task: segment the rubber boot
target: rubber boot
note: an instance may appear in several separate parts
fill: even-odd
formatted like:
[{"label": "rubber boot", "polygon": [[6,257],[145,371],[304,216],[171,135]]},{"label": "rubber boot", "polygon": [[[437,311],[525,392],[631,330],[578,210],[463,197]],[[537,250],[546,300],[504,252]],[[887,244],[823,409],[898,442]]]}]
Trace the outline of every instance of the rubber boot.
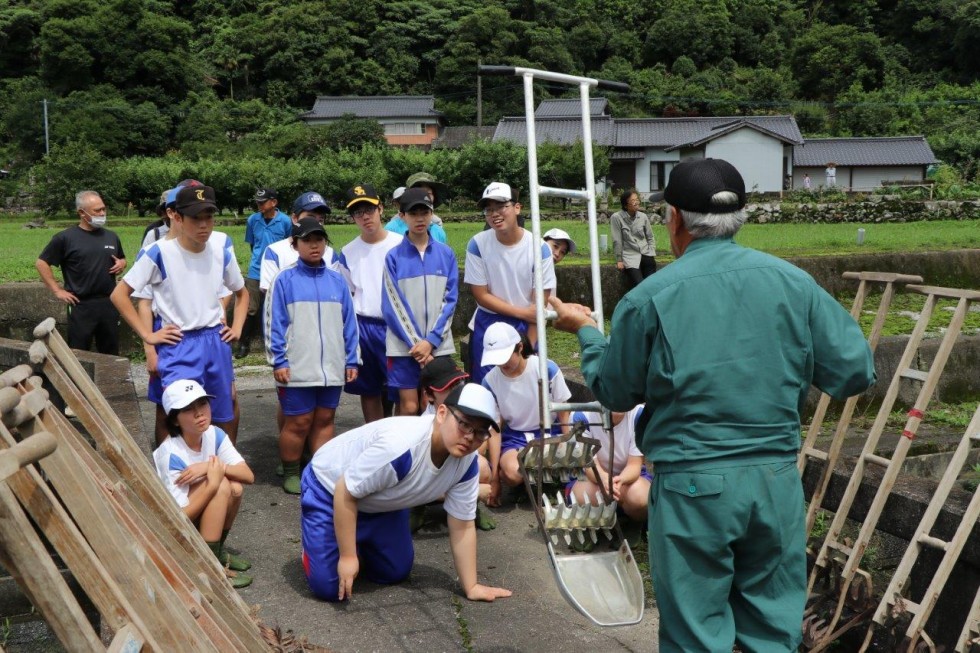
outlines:
[{"label": "rubber boot", "polygon": [[284,491],[289,494],[298,495],[301,493],[301,480],[300,476],[301,470],[301,461],[288,462],[283,461],[284,478],[282,485]]}]

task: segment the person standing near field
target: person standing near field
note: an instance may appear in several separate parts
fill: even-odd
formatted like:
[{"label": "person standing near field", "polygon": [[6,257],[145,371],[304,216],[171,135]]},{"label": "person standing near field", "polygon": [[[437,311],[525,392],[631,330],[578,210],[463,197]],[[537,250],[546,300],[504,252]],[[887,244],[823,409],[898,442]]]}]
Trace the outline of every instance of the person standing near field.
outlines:
[{"label": "person standing near field", "polygon": [[648,507],[651,574],[660,612],[659,645],[661,653],[708,651],[795,651],[802,641],[801,624],[807,593],[804,491],[795,462],[800,445],[800,412],[811,384],[840,400],[864,391],[876,380],[872,353],[855,319],[805,272],[778,258],[737,245],[732,238],[746,221],[744,181],[734,165],[719,159],[682,161],[673,169],[663,197],[668,206],[666,225],[675,262],[622,297],[614,312],[608,341],[598,329],[587,307],[551,301],[558,315],[554,327],[578,335],[583,377],[599,402],[613,411],[626,411],[643,402],[645,407],[637,428],[639,447],[655,467]]},{"label": "person standing near field", "polygon": [[[57,299],[66,303],[68,310],[68,345],[73,349],[90,350],[94,339],[96,352],[107,354],[119,355],[119,314],[109,298],[116,285],[116,276],[126,268],[126,261],[120,239],[115,233],[105,228],[107,217],[106,205],[95,190],[83,190],[76,194],[75,200],[78,224],[56,234],[40,254],[35,266],[42,281]],[[58,285],[51,266],[61,267],[64,281],[63,287]]]},{"label": "person standing near field", "polygon": [[631,288],[635,287],[648,277],[656,272],[655,249],[655,242],[650,221],[647,215],[640,211],[640,197],[634,189],[628,189],[621,197],[622,210],[613,214],[610,219],[610,229],[617,268],[624,273]]}]

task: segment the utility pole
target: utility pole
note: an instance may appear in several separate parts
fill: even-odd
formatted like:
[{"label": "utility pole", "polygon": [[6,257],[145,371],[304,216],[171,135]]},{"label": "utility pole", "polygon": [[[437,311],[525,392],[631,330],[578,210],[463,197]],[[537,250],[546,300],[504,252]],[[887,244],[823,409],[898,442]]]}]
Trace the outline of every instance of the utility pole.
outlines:
[{"label": "utility pole", "polygon": [[45,97],[42,102],[43,106],[44,133],[45,135],[45,152],[47,156],[50,153],[49,140],[48,108],[48,101]]},{"label": "utility pole", "polygon": [[[477,89],[477,127],[482,128],[482,78],[478,71],[477,79],[478,84]],[[479,72],[479,66],[482,65],[482,59],[478,59],[478,70]]]}]

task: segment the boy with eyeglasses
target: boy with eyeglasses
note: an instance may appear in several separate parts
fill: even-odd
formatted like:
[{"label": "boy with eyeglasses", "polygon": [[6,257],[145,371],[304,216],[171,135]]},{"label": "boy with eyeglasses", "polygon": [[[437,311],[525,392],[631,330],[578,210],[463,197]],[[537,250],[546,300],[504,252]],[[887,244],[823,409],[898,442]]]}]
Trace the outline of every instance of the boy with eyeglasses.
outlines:
[{"label": "boy with eyeglasses", "polygon": [[444,496],[453,560],[464,594],[470,600],[490,601],[511,595],[510,590],[478,584],[476,569],[476,537],[474,523],[479,485],[479,468],[476,451],[497,427],[497,407],[489,391],[473,383],[458,386],[432,416],[393,417],[359,427],[334,438],[318,450],[302,475],[301,524],[304,569],[313,595],[328,601],[341,601],[351,597],[353,583],[362,566],[366,577],[378,584],[398,583],[408,577],[414,561],[414,551],[409,524],[409,509]]},{"label": "boy with eyeglasses", "polygon": [[534,241],[533,234],[517,224],[521,206],[517,199],[517,193],[506,183],[494,182],[486,187],[478,205],[483,210],[489,229],[476,234],[468,243],[465,262],[464,282],[469,284],[478,308],[472,322],[473,333],[470,342],[470,362],[473,382],[479,383],[493,366],[481,366],[484,332],[494,322],[506,322],[522,333],[527,334],[532,345],[536,345],[534,290],[534,257],[540,257],[546,300],[557,286],[551,249],[546,243]]},{"label": "boy with eyeglasses", "polygon": [[365,423],[384,418],[382,393],[387,382],[386,325],[382,310],[382,282],[386,255],[403,240],[403,236],[384,230],[381,220],[383,207],[379,196],[372,185],[364,183],[354,186],[346,191],[345,203],[347,212],[359,229],[359,236],[342,248],[337,270],[345,277],[352,292],[359,330],[360,362],[356,381],[345,385],[345,392],[359,396]]}]

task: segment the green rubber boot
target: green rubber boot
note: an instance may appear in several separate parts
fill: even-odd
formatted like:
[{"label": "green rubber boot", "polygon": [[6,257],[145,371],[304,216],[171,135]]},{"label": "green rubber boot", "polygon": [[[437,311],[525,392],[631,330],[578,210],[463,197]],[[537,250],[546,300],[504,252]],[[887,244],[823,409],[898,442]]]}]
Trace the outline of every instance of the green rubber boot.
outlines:
[{"label": "green rubber boot", "polygon": [[241,589],[247,587],[253,583],[253,577],[237,571],[226,571],[229,581],[234,589]]},{"label": "green rubber boot", "polygon": [[284,478],[282,485],[283,490],[288,494],[299,495],[301,492],[301,461],[289,462],[283,461]]},{"label": "green rubber boot", "polygon": [[478,503],[477,505],[475,521],[476,526],[479,530],[488,531],[496,528],[496,522],[489,513],[486,507]]}]

